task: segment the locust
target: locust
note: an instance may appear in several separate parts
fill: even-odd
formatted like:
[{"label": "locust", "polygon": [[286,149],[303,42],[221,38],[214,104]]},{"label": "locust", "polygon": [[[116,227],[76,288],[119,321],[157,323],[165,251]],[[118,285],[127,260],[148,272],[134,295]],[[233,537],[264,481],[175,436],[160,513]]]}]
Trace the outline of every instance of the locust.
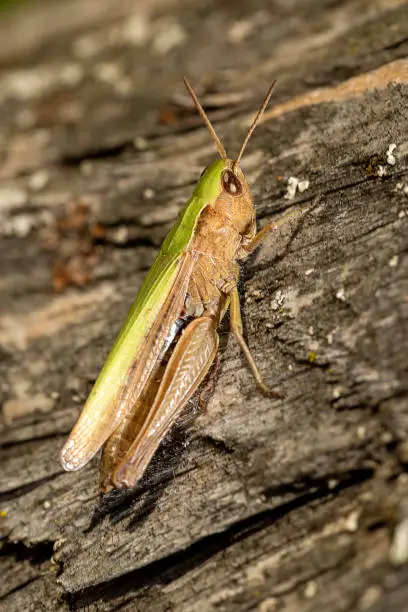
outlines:
[{"label": "locust", "polygon": [[184,78],[186,87],[218,150],[219,157],[204,170],[189,200],[162,244],[161,249],[147,275],[76,423],[60,454],[62,466],[68,471],[81,469],[102,448],[100,468],[100,487],[103,492],[136,486],[160,444],[206,376],[217,355],[219,344],[218,327],[229,308],[230,314],[230,328],[245,356],[257,384],[263,393],[280,397],[265,385],[244,338],[238,289],[239,264],[254,251],[266,234],[284,222],[287,215],[257,231],[255,208],[249,186],[240,165],[243,153],[270,100],[276,81],[271,86],[250,127],[235,159],[228,158],[223,145],[189,82]]}]

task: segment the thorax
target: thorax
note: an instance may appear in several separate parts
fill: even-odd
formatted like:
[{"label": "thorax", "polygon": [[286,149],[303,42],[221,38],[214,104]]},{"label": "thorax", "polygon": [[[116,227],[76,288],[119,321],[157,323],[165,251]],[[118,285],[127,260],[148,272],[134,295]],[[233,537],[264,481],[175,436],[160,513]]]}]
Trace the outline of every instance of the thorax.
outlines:
[{"label": "thorax", "polygon": [[243,238],[230,220],[226,217],[218,213],[209,205],[202,213],[196,227],[195,233],[189,245],[189,249],[209,256],[225,263],[239,259],[239,252],[242,245]]},{"label": "thorax", "polygon": [[205,312],[214,316],[219,316],[225,302],[225,298],[238,281],[239,271],[237,260],[242,258],[242,248],[243,238],[228,218],[218,213],[211,207],[207,207],[200,216],[194,236],[189,245],[189,250],[195,253],[196,261],[189,285],[186,307],[194,316],[200,316]]}]

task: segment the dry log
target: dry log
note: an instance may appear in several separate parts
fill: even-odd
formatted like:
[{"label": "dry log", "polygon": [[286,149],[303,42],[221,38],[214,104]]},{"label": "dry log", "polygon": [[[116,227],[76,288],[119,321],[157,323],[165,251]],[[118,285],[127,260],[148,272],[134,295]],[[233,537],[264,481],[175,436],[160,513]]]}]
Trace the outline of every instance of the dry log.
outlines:
[{"label": "dry log", "polygon": [[[65,2],[39,3],[3,18],[0,64],[0,264],[1,268],[0,347],[1,395],[0,448],[1,610],[180,611],[339,611],[402,612],[408,609],[408,474],[408,341],[408,4],[400,0],[201,2],[168,0],[104,3],[80,0],[68,17]],[[242,270],[241,294],[248,342],[269,385],[285,394],[283,401],[259,396],[241,353],[224,328],[221,367],[205,411],[192,404],[162,446],[136,490],[98,495],[97,459],[80,473],[63,473],[57,456],[154,256],[205,165],[214,158],[214,147],[181,86],[184,72],[189,75],[231,153],[238,150],[246,126],[273,77],[280,78],[274,99],[242,162],[254,192],[260,225],[293,207],[310,206],[309,212],[270,236]]]}]

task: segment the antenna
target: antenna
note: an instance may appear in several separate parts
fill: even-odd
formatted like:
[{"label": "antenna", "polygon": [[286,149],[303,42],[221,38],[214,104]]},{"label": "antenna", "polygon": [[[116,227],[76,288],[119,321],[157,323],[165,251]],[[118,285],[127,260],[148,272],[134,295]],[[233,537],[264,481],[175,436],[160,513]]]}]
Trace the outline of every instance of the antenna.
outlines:
[{"label": "antenna", "polygon": [[[186,77],[184,77],[184,82],[187,89],[193,101],[196,108],[203,119],[216,145],[218,151],[222,159],[227,159],[227,154],[208,117],[200,103],[192,87],[188,81]],[[267,100],[265,105],[266,107]]]},{"label": "antenna", "polygon": [[261,107],[258,111],[252,123],[244,140],[238,155],[234,163],[234,166],[238,165],[246,147],[248,142],[261,118],[268,104],[274,89],[277,81],[275,79],[271,85],[268,91],[264,101]]}]

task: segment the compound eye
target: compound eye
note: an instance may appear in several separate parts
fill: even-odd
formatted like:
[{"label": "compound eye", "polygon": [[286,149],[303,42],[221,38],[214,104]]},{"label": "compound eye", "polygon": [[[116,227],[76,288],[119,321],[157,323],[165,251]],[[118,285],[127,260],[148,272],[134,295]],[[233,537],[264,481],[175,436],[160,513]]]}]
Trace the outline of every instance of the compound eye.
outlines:
[{"label": "compound eye", "polygon": [[222,182],[224,190],[229,194],[233,196],[239,196],[242,192],[242,186],[237,176],[230,170],[228,169],[223,172],[222,178]]}]

